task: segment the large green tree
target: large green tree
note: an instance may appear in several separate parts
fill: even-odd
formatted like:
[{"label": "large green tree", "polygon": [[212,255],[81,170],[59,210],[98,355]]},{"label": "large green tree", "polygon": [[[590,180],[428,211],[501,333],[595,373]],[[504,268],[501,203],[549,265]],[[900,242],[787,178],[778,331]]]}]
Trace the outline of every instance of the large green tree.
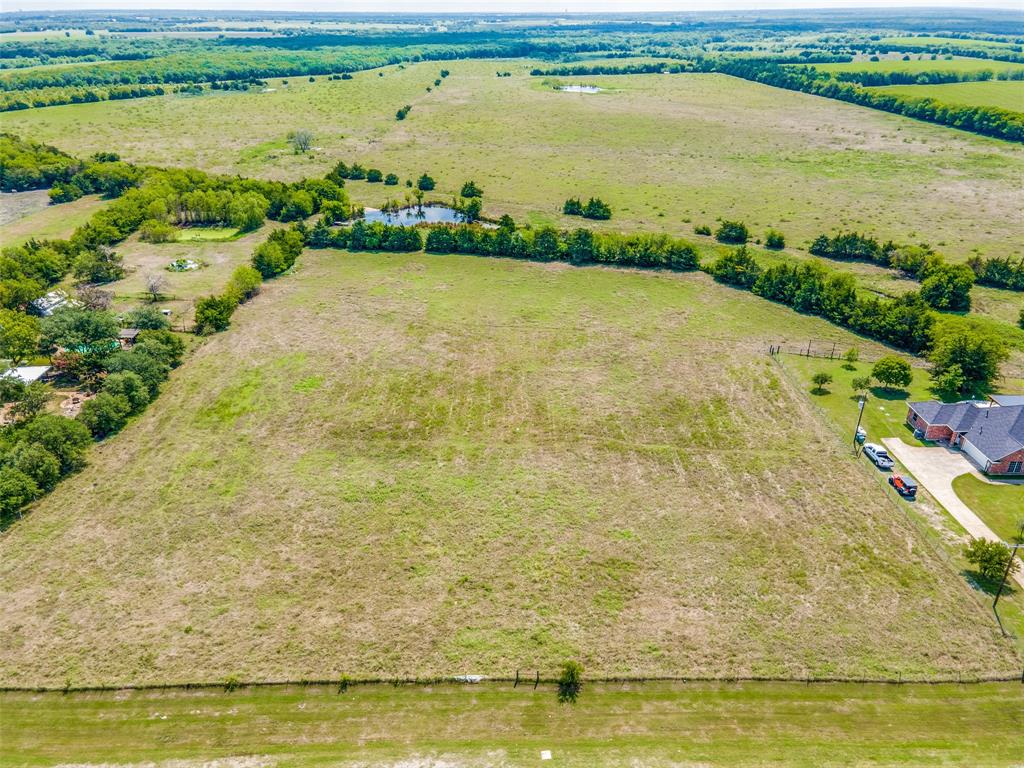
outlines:
[{"label": "large green tree", "polygon": [[38,350],[39,336],[39,323],[35,318],[18,311],[7,309],[0,309],[0,357],[9,360],[13,366],[19,365],[24,361],[30,358]]},{"label": "large green tree", "polygon": [[945,390],[947,394],[981,394],[990,390],[999,375],[1000,364],[1009,356],[1006,345],[1001,339],[991,334],[976,330],[964,329],[946,333],[938,338],[929,356],[932,367],[931,376],[940,390]]}]

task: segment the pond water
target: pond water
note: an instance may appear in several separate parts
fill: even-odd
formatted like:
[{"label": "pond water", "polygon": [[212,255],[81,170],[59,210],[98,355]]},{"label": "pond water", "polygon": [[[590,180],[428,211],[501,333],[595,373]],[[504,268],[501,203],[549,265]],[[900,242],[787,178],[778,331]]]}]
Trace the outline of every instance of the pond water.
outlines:
[{"label": "pond water", "polygon": [[561,86],[557,89],[564,92],[587,93],[597,93],[603,90],[602,88],[596,86],[584,85],[569,85],[565,86]]},{"label": "pond water", "polygon": [[376,209],[368,208],[364,210],[363,220],[369,222],[381,222],[389,225],[414,226],[418,224],[451,223],[463,223],[465,219],[462,214],[449,206],[439,205],[425,205],[421,208],[414,206],[400,209],[397,213],[386,213]]}]

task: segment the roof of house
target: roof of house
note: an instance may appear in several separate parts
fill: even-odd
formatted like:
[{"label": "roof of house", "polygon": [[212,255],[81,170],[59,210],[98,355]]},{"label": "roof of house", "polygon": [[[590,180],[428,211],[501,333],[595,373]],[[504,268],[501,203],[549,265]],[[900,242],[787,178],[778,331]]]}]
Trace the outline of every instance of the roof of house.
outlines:
[{"label": "roof of house", "polygon": [[10,369],[3,374],[3,376],[10,376],[18,379],[27,385],[40,379],[50,370],[50,366],[23,366]]},{"label": "roof of house", "polygon": [[998,404],[998,405],[1003,406],[1024,405],[1024,395],[991,395],[990,399]]},{"label": "roof of house", "polygon": [[120,330],[119,335],[119,339],[135,339],[141,330],[134,328],[126,328]]},{"label": "roof of house", "polygon": [[931,425],[945,425],[955,432],[963,434],[965,438],[991,461],[996,462],[1024,448],[1024,404],[1002,405],[979,401],[964,401],[947,405],[936,401],[909,402],[910,408]]}]

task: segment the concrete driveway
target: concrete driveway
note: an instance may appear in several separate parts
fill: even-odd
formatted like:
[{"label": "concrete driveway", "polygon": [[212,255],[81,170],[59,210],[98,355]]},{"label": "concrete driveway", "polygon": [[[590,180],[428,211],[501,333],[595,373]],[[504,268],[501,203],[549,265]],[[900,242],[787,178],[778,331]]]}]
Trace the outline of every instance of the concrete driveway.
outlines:
[{"label": "concrete driveway", "polygon": [[[972,537],[998,541],[1002,540],[955,494],[952,483],[955,478],[966,473],[973,474],[988,482],[961,452],[942,447],[922,447],[910,446],[898,438],[883,438],[883,442],[889,453],[901,462],[915,479],[955,518]],[[1012,576],[1024,588],[1024,573],[1019,571]]]}]

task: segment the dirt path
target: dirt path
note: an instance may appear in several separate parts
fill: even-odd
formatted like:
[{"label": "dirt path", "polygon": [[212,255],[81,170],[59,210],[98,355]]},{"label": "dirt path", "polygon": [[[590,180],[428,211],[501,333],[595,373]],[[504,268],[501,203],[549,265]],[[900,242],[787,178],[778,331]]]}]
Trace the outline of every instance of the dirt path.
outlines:
[{"label": "dirt path", "polygon": [[[961,524],[972,537],[998,541],[1002,540],[955,494],[952,483],[955,478],[966,473],[978,474],[968,460],[959,452],[939,447],[920,447],[910,446],[898,438],[884,438],[883,442],[887,448],[949,513]],[[1024,573],[1018,571],[1012,577],[1024,589]]]}]

